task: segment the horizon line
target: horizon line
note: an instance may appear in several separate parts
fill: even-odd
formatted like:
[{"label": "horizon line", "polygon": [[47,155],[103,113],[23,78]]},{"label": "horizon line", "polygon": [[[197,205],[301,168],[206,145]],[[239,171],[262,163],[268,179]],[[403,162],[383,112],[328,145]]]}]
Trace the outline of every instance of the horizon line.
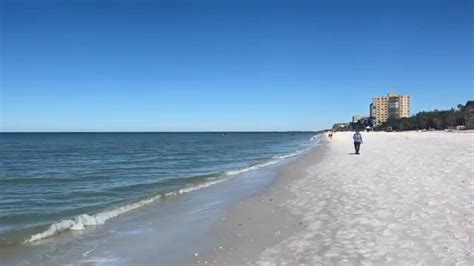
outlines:
[{"label": "horizon line", "polygon": [[292,133],[292,132],[296,133],[319,132],[325,131],[330,129],[323,129],[321,130],[276,130],[254,131],[227,131],[229,130],[217,131],[214,130],[210,131],[0,131],[0,134],[24,133]]}]

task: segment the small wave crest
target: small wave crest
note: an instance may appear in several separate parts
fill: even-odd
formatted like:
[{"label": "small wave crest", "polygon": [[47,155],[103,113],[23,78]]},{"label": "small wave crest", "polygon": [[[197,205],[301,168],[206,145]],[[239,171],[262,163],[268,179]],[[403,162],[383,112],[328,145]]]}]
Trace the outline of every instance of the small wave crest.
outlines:
[{"label": "small wave crest", "polygon": [[276,164],[280,162],[289,158],[294,157],[303,153],[309,150],[320,142],[321,138],[321,134],[311,136],[310,140],[311,142],[306,145],[307,147],[299,150],[295,152],[282,155],[279,155],[272,157],[272,159],[264,162],[252,165],[249,166],[241,169],[233,170],[226,171],[225,174],[229,176],[237,175],[251,171],[256,170],[260,168]]},{"label": "small wave crest", "polygon": [[166,198],[167,197],[172,196],[176,196],[182,194],[187,193],[201,189],[208,187],[209,187],[218,183],[220,183],[226,180],[227,179],[221,178],[223,179],[215,179],[212,181],[211,181],[201,184],[193,186],[191,186],[180,189],[176,191],[165,193]]},{"label": "small wave crest", "polygon": [[128,204],[112,210],[98,213],[94,215],[84,214],[79,215],[72,219],[63,220],[59,222],[52,224],[47,230],[32,236],[28,239],[23,242],[25,243],[30,243],[38,240],[47,238],[58,234],[68,230],[82,230],[88,227],[93,226],[104,224],[108,220],[119,216],[120,215],[133,210],[149,204],[161,198],[161,195],[156,195],[156,196],[146,199],[140,201],[135,203]]},{"label": "small wave crest", "polygon": [[273,165],[281,161],[282,160],[271,160],[269,161],[268,161],[252,165],[251,166],[240,169],[234,170],[230,170],[225,172],[226,175],[229,176],[237,175],[251,171],[256,170],[263,167]]},{"label": "small wave crest", "polygon": [[309,139],[312,141],[320,141],[322,137],[322,134],[318,134],[313,136]]},{"label": "small wave crest", "polygon": [[135,203],[127,204],[118,208],[108,211],[98,213],[94,215],[84,214],[79,215],[74,218],[61,221],[50,225],[48,229],[40,233],[33,235],[22,243],[30,243],[56,235],[69,230],[74,231],[83,230],[89,227],[103,224],[107,221],[128,212],[150,204],[158,200],[163,197],[175,196],[194,191],[211,186],[226,180],[227,179],[217,179],[211,181],[196,185],[183,188],[176,191],[166,193],[163,195],[160,194],[140,201]]},{"label": "small wave crest", "polygon": [[50,225],[48,229],[40,233],[35,234],[22,242],[25,243],[30,243],[56,235],[66,231],[84,230],[88,227],[100,225],[111,219],[131,211],[150,204],[164,197],[168,197],[177,196],[186,193],[191,192],[205,188],[227,180],[226,176],[232,176],[237,175],[262,168],[267,166],[274,165],[284,160],[298,155],[306,151],[307,151],[321,140],[321,135],[316,135],[309,139],[313,142],[309,147],[292,153],[276,156],[267,161],[259,163],[240,169],[227,171],[222,175],[218,176],[214,174],[199,176],[199,180],[206,179],[206,182],[201,183],[188,186],[181,189],[163,194],[159,194],[149,198],[141,200],[137,202],[124,205],[115,209],[98,213],[93,215],[87,214],[82,214],[70,219],[63,220]]},{"label": "small wave crest", "polygon": [[304,152],[305,151],[307,150],[300,150],[298,151],[297,151],[293,153],[285,154],[286,155],[275,156],[275,158],[282,159],[282,160],[290,158],[298,155]]}]

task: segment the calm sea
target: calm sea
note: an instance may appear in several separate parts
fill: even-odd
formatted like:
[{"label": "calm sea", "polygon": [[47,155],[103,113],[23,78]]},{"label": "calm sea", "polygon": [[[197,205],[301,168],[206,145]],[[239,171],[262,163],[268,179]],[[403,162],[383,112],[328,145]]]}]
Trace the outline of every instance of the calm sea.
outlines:
[{"label": "calm sea", "polygon": [[315,133],[117,133],[1,133],[0,138],[0,245],[13,245],[25,242],[32,242],[55,235],[67,230],[81,230],[87,227],[102,224],[118,216],[156,201],[164,197],[174,197],[222,182],[239,174],[275,164],[304,152],[316,144]]}]

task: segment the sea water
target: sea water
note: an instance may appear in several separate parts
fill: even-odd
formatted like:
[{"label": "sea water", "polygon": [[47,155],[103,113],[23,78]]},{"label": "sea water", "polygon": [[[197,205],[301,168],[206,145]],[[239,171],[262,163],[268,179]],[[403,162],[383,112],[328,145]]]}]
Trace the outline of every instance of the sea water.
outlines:
[{"label": "sea water", "polygon": [[162,199],[171,199],[236,178],[244,174],[275,165],[301,154],[317,144],[314,133],[216,133],[211,133],[0,133],[0,249],[13,246],[26,245],[42,240],[58,237],[65,232],[85,230],[89,227],[101,226],[119,216],[126,216],[130,211],[139,209],[153,203],[159,206]]}]

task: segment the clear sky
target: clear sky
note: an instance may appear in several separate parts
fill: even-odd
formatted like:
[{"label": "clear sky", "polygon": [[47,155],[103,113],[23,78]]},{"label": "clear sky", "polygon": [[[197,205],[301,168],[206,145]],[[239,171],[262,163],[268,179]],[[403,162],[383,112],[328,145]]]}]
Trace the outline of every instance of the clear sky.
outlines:
[{"label": "clear sky", "polygon": [[0,131],[139,131],[308,130],[329,128],[334,122],[348,122],[353,114],[367,114],[371,97],[385,95],[389,90],[412,96],[412,111],[446,109],[474,98],[473,83],[473,1],[449,0],[347,1],[235,1],[231,0],[171,1],[47,1],[1,0],[1,96]]}]

